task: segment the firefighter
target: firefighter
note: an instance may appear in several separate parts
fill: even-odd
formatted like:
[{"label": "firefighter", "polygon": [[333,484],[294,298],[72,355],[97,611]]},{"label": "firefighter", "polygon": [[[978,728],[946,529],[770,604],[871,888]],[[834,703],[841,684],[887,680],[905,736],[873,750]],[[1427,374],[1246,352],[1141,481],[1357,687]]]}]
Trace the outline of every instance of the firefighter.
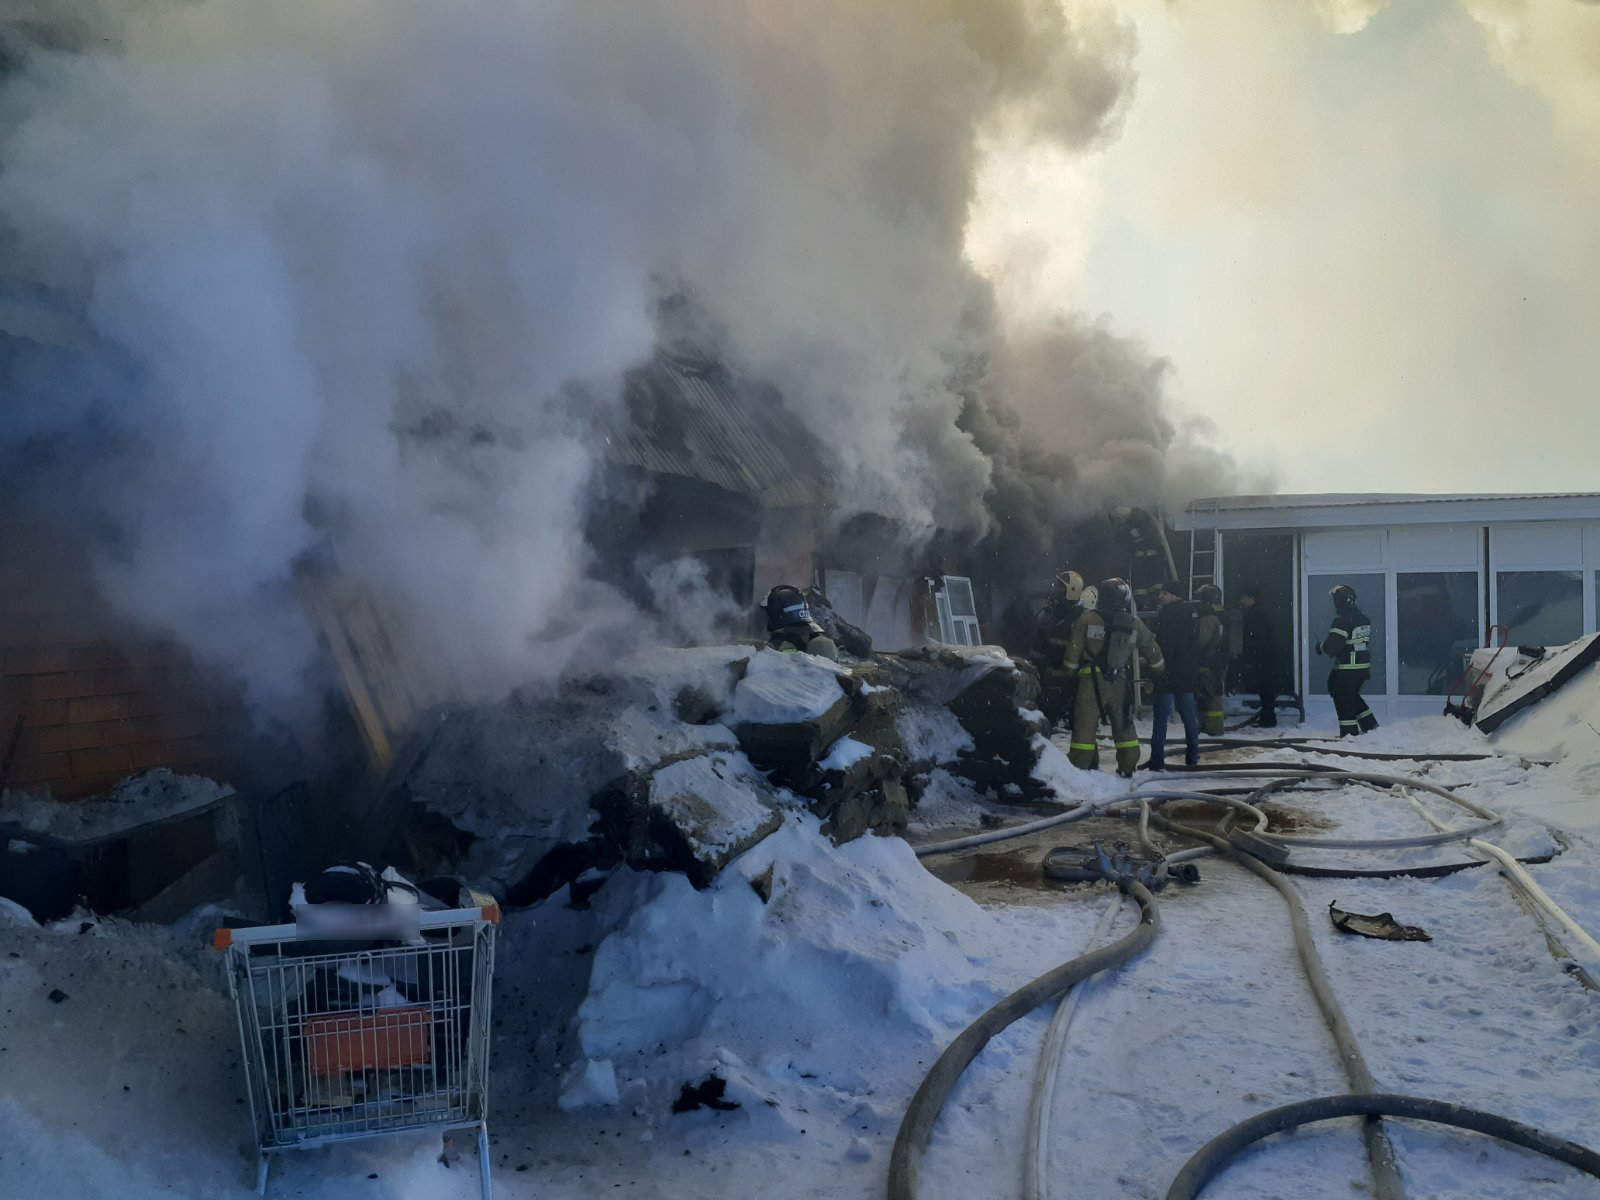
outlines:
[{"label": "firefighter", "polygon": [[1340,736],[1357,736],[1377,728],[1378,722],[1361,696],[1361,688],[1371,674],[1370,644],[1372,633],[1370,619],[1357,607],[1357,594],[1349,584],[1339,584],[1329,592],[1336,610],[1330,630],[1317,649],[1335,660],[1328,681],[1328,691],[1336,709]]},{"label": "firefighter", "polygon": [[1164,535],[1156,518],[1143,508],[1118,505],[1109,510],[1109,518],[1114,530],[1127,547],[1131,556],[1130,579],[1133,595],[1134,612],[1141,613],[1155,611],[1162,584],[1176,573],[1167,550]]},{"label": "firefighter", "polygon": [[1231,659],[1231,644],[1221,589],[1214,585],[1205,585],[1199,589],[1196,597],[1200,612],[1197,633],[1199,665],[1198,692],[1200,723],[1205,734],[1214,736],[1222,733],[1224,726],[1223,700],[1228,670]]},{"label": "firefighter", "polygon": [[777,585],[769,591],[762,606],[766,618],[770,647],[786,653],[803,652],[838,662],[839,653],[836,645],[813,619],[805,596],[792,585]]},{"label": "firefighter", "polygon": [[1083,600],[1084,582],[1078,572],[1067,570],[1055,575],[1051,582],[1049,595],[1037,616],[1032,657],[1039,671],[1041,690],[1040,706],[1052,729],[1063,721],[1070,723],[1077,675],[1067,673],[1064,663],[1073,625],[1084,612]]},{"label": "firefighter", "polygon": [[1074,701],[1069,761],[1084,769],[1096,769],[1099,760],[1095,737],[1102,714],[1110,720],[1118,775],[1131,778],[1139,758],[1139,744],[1133,724],[1134,687],[1132,677],[1136,655],[1143,653],[1153,678],[1159,679],[1165,664],[1151,631],[1133,611],[1132,590],[1125,581],[1113,578],[1099,584],[1097,608],[1082,614],[1074,624],[1065,657],[1065,669],[1077,673],[1078,685]]}]

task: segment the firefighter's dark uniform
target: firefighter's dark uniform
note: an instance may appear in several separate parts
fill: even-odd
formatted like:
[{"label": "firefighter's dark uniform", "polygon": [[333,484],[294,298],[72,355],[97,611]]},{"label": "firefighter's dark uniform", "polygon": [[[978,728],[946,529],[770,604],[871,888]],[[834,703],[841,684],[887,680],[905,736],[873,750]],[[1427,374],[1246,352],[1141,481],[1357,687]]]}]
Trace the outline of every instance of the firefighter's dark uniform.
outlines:
[{"label": "firefighter's dark uniform", "polygon": [[1231,647],[1225,614],[1221,606],[1211,605],[1200,616],[1197,629],[1199,667],[1197,697],[1201,727],[1207,735],[1223,733],[1224,721],[1223,699],[1228,668],[1231,657]]},{"label": "firefighter's dark uniform", "polygon": [[1070,717],[1077,681],[1076,671],[1068,671],[1064,664],[1073,626],[1084,610],[1081,603],[1058,596],[1049,600],[1038,615],[1032,656],[1039,670],[1041,687],[1040,706],[1051,727]]},{"label": "firefighter's dark uniform", "polygon": [[1130,774],[1138,764],[1140,749],[1133,723],[1133,682],[1131,678],[1136,653],[1143,653],[1153,674],[1164,670],[1163,656],[1149,628],[1133,613],[1104,614],[1094,609],[1081,615],[1074,624],[1066,653],[1065,667],[1076,674],[1079,683],[1073,705],[1069,759],[1077,767],[1093,770],[1098,764],[1096,734],[1102,713],[1110,720],[1118,773]]},{"label": "firefighter's dark uniform", "polygon": [[1340,736],[1357,735],[1377,728],[1378,722],[1361,696],[1361,690],[1371,673],[1370,643],[1372,634],[1369,618],[1352,604],[1337,612],[1327,636],[1319,647],[1320,652],[1332,656],[1335,661],[1328,680],[1328,691],[1337,712]]},{"label": "firefighter's dark uniform", "polygon": [[1125,534],[1132,556],[1129,580],[1133,593],[1135,610],[1139,612],[1153,611],[1157,608],[1156,600],[1164,584],[1171,576],[1155,517],[1142,508],[1134,508],[1130,515]]}]

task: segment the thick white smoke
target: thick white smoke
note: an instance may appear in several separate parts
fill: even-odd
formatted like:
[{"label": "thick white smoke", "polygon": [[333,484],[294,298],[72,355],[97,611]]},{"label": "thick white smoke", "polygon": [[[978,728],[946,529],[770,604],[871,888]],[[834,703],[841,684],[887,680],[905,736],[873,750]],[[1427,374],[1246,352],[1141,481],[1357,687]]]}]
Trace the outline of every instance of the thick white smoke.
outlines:
[{"label": "thick white smoke", "polygon": [[[1133,44],[1101,6],[1040,0],[671,0],[636,6],[561,0],[122,0],[81,4],[6,30],[25,50],[0,99],[0,215],[13,265],[80,301],[98,344],[91,387],[76,366],[18,397],[0,448],[30,492],[112,534],[98,563],[107,596],[132,615],[240,672],[264,699],[294,695],[315,645],[290,591],[295,564],[323,547],[402,619],[410,638],[470,688],[498,689],[556,669],[632,619],[623,599],[588,579],[583,527],[598,473],[591,412],[653,348],[652,306],[664,278],[690,287],[747,368],[772,381],[825,448],[844,510],[878,512],[914,534],[940,528],[979,537],[995,522],[996,469],[1030,434],[982,413],[1007,402],[998,391],[955,387],[967,364],[1010,355],[962,247],[982,139],[1032,139],[1079,149],[1108,134],[1128,93]],[[1011,369],[1078,427],[1069,450],[1095,461],[1104,443],[1135,437],[1152,472],[1166,443],[1158,367],[1136,350],[1095,334],[1106,355]],[[1098,493],[1093,469],[1049,504],[1059,512]]]}]

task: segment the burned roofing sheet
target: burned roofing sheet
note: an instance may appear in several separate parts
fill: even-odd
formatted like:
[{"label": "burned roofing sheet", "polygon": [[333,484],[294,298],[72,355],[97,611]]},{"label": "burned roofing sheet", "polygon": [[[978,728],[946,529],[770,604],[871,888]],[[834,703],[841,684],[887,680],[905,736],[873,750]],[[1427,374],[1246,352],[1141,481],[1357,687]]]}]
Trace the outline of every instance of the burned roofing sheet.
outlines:
[{"label": "burned roofing sheet", "polygon": [[694,478],[732,491],[756,495],[777,507],[822,502],[827,489],[815,440],[783,406],[776,389],[735,376],[720,364],[659,351],[650,363],[628,374],[621,407],[608,423],[607,458],[616,463],[636,466],[652,472]]}]

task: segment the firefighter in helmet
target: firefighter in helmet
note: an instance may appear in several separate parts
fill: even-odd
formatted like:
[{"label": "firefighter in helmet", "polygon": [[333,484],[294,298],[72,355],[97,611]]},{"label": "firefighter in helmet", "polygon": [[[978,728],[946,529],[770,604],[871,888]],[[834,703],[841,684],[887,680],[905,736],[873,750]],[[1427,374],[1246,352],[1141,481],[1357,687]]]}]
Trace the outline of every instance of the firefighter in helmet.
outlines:
[{"label": "firefighter in helmet", "polygon": [[1200,614],[1197,626],[1199,673],[1198,704],[1201,727],[1207,735],[1222,734],[1224,726],[1224,695],[1228,669],[1231,659],[1231,647],[1223,594],[1216,585],[1204,585],[1196,594]]},{"label": "firefighter in helmet", "polygon": [[837,662],[840,654],[836,645],[812,618],[810,609],[803,593],[792,585],[777,585],[769,591],[762,606],[766,619],[770,646],[782,652],[805,652]]},{"label": "firefighter in helmet", "polygon": [[1131,587],[1118,577],[1099,584],[1097,608],[1082,614],[1074,624],[1065,655],[1065,668],[1076,675],[1078,684],[1073,706],[1069,760],[1076,766],[1093,770],[1098,764],[1096,733],[1102,714],[1110,720],[1118,774],[1130,778],[1139,760],[1139,744],[1133,723],[1135,657],[1142,653],[1154,678],[1164,670],[1163,656],[1149,628],[1135,615]]},{"label": "firefighter in helmet", "polygon": [[1083,579],[1076,571],[1063,570],[1052,578],[1048,597],[1037,615],[1032,657],[1039,671],[1041,689],[1040,706],[1052,729],[1064,720],[1070,722],[1077,677],[1065,668],[1065,657],[1074,624],[1084,611],[1082,600],[1084,589]]},{"label": "firefighter in helmet", "polygon": [[1134,612],[1150,612],[1158,607],[1156,601],[1164,583],[1176,575],[1159,521],[1147,509],[1118,504],[1108,511],[1108,518],[1114,532],[1127,549],[1131,558],[1129,579],[1133,594]]},{"label": "firefighter in helmet", "polygon": [[1370,619],[1358,608],[1356,591],[1349,584],[1339,584],[1329,592],[1336,610],[1329,632],[1317,649],[1335,660],[1328,681],[1328,691],[1336,709],[1340,736],[1357,736],[1377,728],[1378,722],[1360,693],[1371,674],[1370,648],[1372,633]]}]

